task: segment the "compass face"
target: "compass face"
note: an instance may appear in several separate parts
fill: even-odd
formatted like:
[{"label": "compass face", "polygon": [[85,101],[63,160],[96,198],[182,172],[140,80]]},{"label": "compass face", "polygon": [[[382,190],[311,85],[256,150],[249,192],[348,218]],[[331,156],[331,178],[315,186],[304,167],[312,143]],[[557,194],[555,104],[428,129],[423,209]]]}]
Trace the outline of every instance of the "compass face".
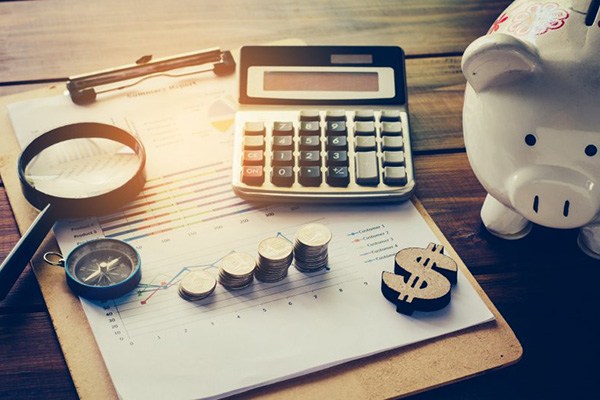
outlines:
[{"label": "compass face", "polygon": [[140,260],[137,251],[127,243],[113,239],[99,239],[83,243],[73,250],[66,259],[65,266],[68,284],[78,294],[84,297],[99,298],[112,297],[123,294],[136,286],[140,279]]},{"label": "compass face", "polygon": [[73,267],[73,272],[76,278],[82,283],[93,286],[107,286],[116,284],[125,280],[130,276],[133,269],[132,262],[128,255],[116,249],[102,249],[95,250],[81,257]]}]

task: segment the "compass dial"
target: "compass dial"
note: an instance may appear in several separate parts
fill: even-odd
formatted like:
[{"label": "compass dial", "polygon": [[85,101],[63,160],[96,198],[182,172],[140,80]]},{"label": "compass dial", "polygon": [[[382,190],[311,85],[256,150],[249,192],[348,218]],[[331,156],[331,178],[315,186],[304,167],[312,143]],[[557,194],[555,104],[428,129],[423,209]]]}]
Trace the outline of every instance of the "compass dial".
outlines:
[{"label": "compass dial", "polygon": [[113,239],[98,239],[83,243],[73,250],[66,259],[65,266],[67,274],[67,283],[76,293],[83,297],[102,299],[118,297],[133,289],[139,283],[141,276],[139,255],[135,249],[125,242]]}]

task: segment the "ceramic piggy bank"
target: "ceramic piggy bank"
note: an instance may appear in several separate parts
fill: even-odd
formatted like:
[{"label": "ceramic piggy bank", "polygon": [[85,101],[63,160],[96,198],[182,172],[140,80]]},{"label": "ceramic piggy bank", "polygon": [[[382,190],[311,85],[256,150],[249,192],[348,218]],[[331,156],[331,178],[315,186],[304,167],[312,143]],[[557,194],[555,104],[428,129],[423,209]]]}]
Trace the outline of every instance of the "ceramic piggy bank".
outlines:
[{"label": "ceramic piggy bank", "polygon": [[486,35],[476,40],[466,49],[462,61],[462,69],[467,81],[463,115],[464,137],[470,163],[477,177],[488,193],[481,211],[482,222],[490,232],[503,238],[516,239],[528,234],[533,223],[555,228],[581,228],[577,244],[590,256],[600,259],[600,25],[599,2],[590,0],[525,0],[513,2],[495,22]]}]

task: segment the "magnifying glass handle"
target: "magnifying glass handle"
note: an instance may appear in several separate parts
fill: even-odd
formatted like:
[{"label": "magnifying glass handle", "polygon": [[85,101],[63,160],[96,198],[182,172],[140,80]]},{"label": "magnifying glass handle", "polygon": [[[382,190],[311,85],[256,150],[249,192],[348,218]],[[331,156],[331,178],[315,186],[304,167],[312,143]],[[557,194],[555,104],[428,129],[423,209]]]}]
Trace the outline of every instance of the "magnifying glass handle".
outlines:
[{"label": "magnifying glass handle", "polygon": [[33,256],[56,221],[55,213],[49,203],[38,215],[27,231],[21,238],[5,259],[0,267],[0,301],[4,299],[22,272],[29,261]]}]

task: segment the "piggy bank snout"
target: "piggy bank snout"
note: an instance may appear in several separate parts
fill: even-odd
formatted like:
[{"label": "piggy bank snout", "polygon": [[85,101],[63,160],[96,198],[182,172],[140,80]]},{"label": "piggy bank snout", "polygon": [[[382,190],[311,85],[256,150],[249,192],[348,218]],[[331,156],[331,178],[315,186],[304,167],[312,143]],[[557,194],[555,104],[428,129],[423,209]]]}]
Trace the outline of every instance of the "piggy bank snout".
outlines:
[{"label": "piggy bank snout", "polygon": [[580,172],[568,168],[557,166],[533,166],[516,171],[509,181],[509,198],[513,207],[528,220],[541,225],[554,228],[576,228],[587,224],[592,221],[600,209],[600,190],[596,182]]}]

